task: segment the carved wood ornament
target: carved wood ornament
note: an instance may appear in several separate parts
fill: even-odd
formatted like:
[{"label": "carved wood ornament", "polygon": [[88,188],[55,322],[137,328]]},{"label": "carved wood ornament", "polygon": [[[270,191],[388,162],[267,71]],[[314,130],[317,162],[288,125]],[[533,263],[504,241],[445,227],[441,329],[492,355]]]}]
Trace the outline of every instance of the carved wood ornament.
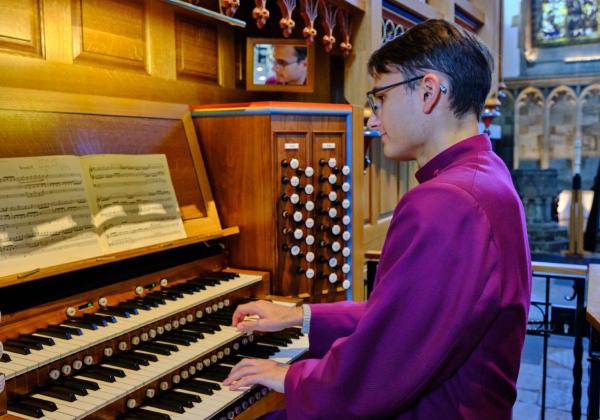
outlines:
[{"label": "carved wood ornament", "polygon": [[240,0],[221,0],[221,8],[225,15],[232,17],[236,12],[240,5]]},{"label": "carved wood ornament", "polygon": [[325,33],[322,38],[324,46],[326,52],[331,52],[336,41],[335,37],[333,35],[333,31],[336,25],[336,18],[338,11],[338,9],[332,5],[327,4],[326,0],[320,0],[321,14],[322,19],[321,20],[322,26]]},{"label": "carved wood ornament", "polygon": [[344,57],[349,56],[353,47],[350,41],[352,30],[352,20],[350,14],[346,11],[340,8],[337,15],[339,28],[339,32],[341,35],[342,41],[340,44],[340,48]]},{"label": "carved wood ornament", "polygon": [[277,0],[277,3],[281,11],[283,17],[281,18],[279,23],[280,27],[283,31],[284,38],[288,38],[291,34],[295,26],[295,22],[292,18],[292,13],[296,6],[296,0]]},{"label": "carved wood ornament", "polygon": [[307,43],[312,44],[316,35],[317,35],[317,31],[314,26],[314,23],[317,17],[318,13],[318,6],[319,0],[301,0],[301,15],[304,21],[305,25],[303,29],[302,33]]},{"label": "carved wood ornament", "polygon": [[267,0],[255,0],[255,7],[252,12],[252,15],[256,22],[257,28],[263,28],[270,15],[270,13],[266,7]]}]

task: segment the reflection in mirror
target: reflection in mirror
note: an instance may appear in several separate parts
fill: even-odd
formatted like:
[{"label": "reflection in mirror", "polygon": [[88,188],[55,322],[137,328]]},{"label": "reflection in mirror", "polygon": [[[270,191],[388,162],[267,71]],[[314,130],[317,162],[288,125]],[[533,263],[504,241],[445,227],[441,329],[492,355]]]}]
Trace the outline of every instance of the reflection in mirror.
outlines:
[{"label": "reflection in mirror", "polygon": [[307,57],[308,49],[306,45],[285,45],[263,44],[256,44],[254,48],[253,78],[254,84],[287,85],[305,85],[307,80]]},{"label": "reflection in mirror", "polygon": [[254,90],[292,91],[305,92],[312,91],[313,81],[313,48],[301,40],[259,39],[248,39],[247,76],[247,90]]}]

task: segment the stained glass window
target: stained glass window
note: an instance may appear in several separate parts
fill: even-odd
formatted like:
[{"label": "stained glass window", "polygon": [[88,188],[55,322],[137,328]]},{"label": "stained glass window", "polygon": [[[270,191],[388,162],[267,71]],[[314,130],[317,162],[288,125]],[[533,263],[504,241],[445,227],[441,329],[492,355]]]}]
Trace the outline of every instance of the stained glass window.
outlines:
[{"label": "stained glass window", "polygon": [[598,11],[600,0],[533,0],[532,16],[533,20],[533,38],[535,46],[556,46],[600,41],[600,33],[599,29],[600,17]]}]

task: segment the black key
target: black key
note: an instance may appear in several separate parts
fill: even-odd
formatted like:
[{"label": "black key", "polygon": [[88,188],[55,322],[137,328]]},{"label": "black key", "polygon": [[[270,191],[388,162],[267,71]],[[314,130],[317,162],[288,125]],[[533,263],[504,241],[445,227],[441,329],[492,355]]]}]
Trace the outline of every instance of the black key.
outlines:
[{"label": "black key", "polygon": [[142,298],[138,298],[134,300],[134,302],[147,306],[151,308],[155,308],[159,306],[160,305],[159,302],[151,300],[145,300]]},{"label": "black key", "polygon": [[45,347],[41,343],[34,340],[29,339],[25,337],[19,337],[11,340],[7,340],[6,343],[9,343],[15,345],[21,345],[25,347],[27,347],[31,350],[41,350]]},{"label": "black key", "polygon": [[179,286],[173,286],[169,288],[169,290],[185,294],[191,295],[195,293],[196,291],[193,285],[185,286],[181,286],[177,285]]},{"label": "black key", "polygon": [[153,346],[159,348],[160,348],[171,351],[179,351],[178,347],[175,345],[167,343],[151,342],[147,342],[149,343],[143,343],[135,347],[139,349],[143,348],[140,346],[144,345]]},{"label": "black key", "polygon": [[134,354],[128,353],[123,353],[118,356],[119,359],[122,359],[129,360],[136,363],[138,365],[148,366],[150,361],[146,358],[141,357]]},{"label": "black key", "polygon": [[153,294],[149,294],[141,298],[145,301],[154,302],[160,304],[166,304],[166,301],[163,296],[161,296]]},{"label": "black key", "polygon": [[172,332],[168,335],[180,338],[186,339],[192,342],[197,342],[198,340],[203,338],[203,335],[200,333],[188,332],[181,330],[180,330]]},{"label": "black key", "polygon": [[[88,370],[84,372],[83,372],[87,378],[88,377],[111,383],[116,381],[114,375],[106,373],[107,372],[97,371]],[[78,379],[80,378],[75,378]]]},{"label": "black key", "polygon": [[97,390],[99,389],[99,385],[95,382],[87,380],[80,378],[67,378],[62,381],[62,383],[67,384],[71,384],[81,386],[87,388],[85,389],[93,390]]},{"label": "black key", "polygon": [[175,391],[171,391],[168,395],[171,397],[172,396],[176,398],[184,398],[193,402],[200,403],[202,400],[198,395],[186,393],[179,392]]},{"label": "black key", "polygon": [[135,348],[139,349],[137,350],[142,350],[151,353],[163,355],[167,356],[171,354],[171,351],[167,349],[160,347],[156,346],[153,342],[153,344],[141,344]]},{"label": "black key", "polygon": [[99,325],[91,321],[87,321],[82,319],[70,319],[63,322],[69,326],[73,326],[85,329],[92,330],[97,330]]},{"label": "black key", "polygon": [[88,371],[99,371],[118,377],[122,378],[126,376],[125,372],[124,371],[120,369],[112,368],[99,365],[101,366],[94,366],[89,368]]},{"label": "black key", "polygon": [[105,363],[114,366],[116,366],[131,370],[136,370],[134,371],[140,370],[140,368],[139,364],[132,360],[130,360],[123,358],[116,358],[114,359],[109,359],[105,361]]},{"label": "black key", "polygon": [[108,325],[108,319],[99,315],[95,315],[90,316],[90,314],[86,315],[88,316],[84,315],[82,317],[72,318],[73,320],[82,321],[87,323],[96,324],[103,327]]},{"label": "black key", "polygon": [[19,397],[19,402],[27,405],[37,407],[43,410],[52,412],[57,410],[57,406],[54,402],[46,400],[25,395]]},{"label": "black key", "polygon": [[40,418],[44,416],[43,412],[40,408],[32,406],[17,402],[8,404],[8,409],[17,413],[36,418]]},{"label": "black key", "polygon": [[83,317],[87,319],[93,320],[104,321],[108,323],[116,323],[117,321],[116,317],[112,316],[113,315],[89,314],[84,314]]},{"label": "black key", "polygon": [[204,370],[197,373],[196,376],[205,379],[217,382],[222,382],[228,377],[227,373],[211,371],[206,371]]},{"label": "black key", "polygon": [[221,388],[221,386],[219,384],[212,382],[205,381],[199,378],[194,377],[192,380],[197,383],[201,384],[213,390],[220,390]]},{"label": "black key", "polygon": [[134,306],[123,303],[119,303],[121,304],[116,305],[116,307],[127,311],[131,314],[134,315],[138,315],[139,313],[138,309],[135,307]]},{"label": "black key", "polygon": [[11,361],[12,360],[10,356],[8,354],[4,353],[0,356],[0,362],[5,363],[7,363]]},{"label": "black key", "polygon": [[167,393],[169,394],[165,394],[161,397],[157,399],[160,401],[173,401],[180,404],[184,407],[191,408],[194,406],[192,401],[188,398],[181,398],[176,395],[173,393]]},{"label": "black key", "polygon": [[125,353],[145,360],[149,362],[154,362],[158,361],[158,357],[154,354],[143,353],[134,351],[129,352],[131,353]]},{"label": "black key", "polygon": [[72,393],[76,395],[79,395],[84,396],[88,394],[86,389],[83,387],[75,385],[59,384],[61,385],[56,385],[51,388],[52,389],[56,391],[61,391],[67,393]]},{"label": "black key", "polygon": [[215,326],[220,328],[221,325],[224,325],[220,321],[209,318],[202,318],[202,320],[198,322],[200,322],[206,324]]},{"label": "black key", "polygon": [[167,401],[151,400],[145,404],[145,405],[157,408],[182,414],[186,412],[183,407],[180,403],[173,401]]},{"label": "black key", "polygon": [[176,337],[172,335],[164,335],[158,339],[161,342],[171,343],[174,344],[186,346],[190,346],[190,340],[178,337]]},{"label": "black key", "polygon": [[67,401],[72,402],[76,400],[75,394],[71,391],[57,390],[50,388],[46,388],[48,389],[43,389],[39,391],[38,392],[43,395],[44,395],[65,401]]},{"label": "black key", "polygon": [[123,307],[130,307],[135,308],[139,310],[151,310],[153,307],[149,304],[142,301],[135,300],[125,301]]},{"label": "black key", "polygon": [[4,344],[4,348],[5,350],[20,354],[25,355],[31,354],[31,351],[29,347],[25,345],[18,343],[14,343],[10,342],[13,340],[7,340]]},{"label": "black key", "polygon": [[112,315],[124,318],[130,318],[131,316],[130,312],[121,308],[109,307],[105,308],[103,308],[98,311],[97,312],[97,313],[102,314]]},{"label": "black key", "polygon": [[56,331],[45,328],[46,329],[41,329],[36,331],[34,334],[42,334],[45,336],[49,336],[62,339],[69,340],[73,337],[72,336],[70,332]]},{"label": "black key", "polygon": [[129,418],[133,419],[156,420],[171,420],[170,416],[164,413],[160,413],[143,409],[144,408],[139,408],[132,412],[127,414],[127,416],[123,419],[129,419]]},{"label": "black key", "polygon": [[225,364],[229,364],[233,366],[240,362],[240,361],[244,358],[238,355],[230,355],[222,359],[221,363]]},{"label": "black key", "polygon": [[196,287],[197,287],[202,290],[206,290],[207,289],[207,285],[203,282],[194,280],[190,281],[187,283],[190,284]]},{"label": "black key", "polygon": [[158,292],[158,294],[167,300],[174,301],[175,301],[180,298],[179,297],[179,296],[173,293],[162,292]]},{"label": "black key", "polygon": [[54,346],[55,342],[52,338],[48,337],[41,337],[28,334],[27,335],[23,335],[19,337],[19,339],[24,340],[31,340],[36,341],[40,343],[45,346]]},{"label": "black key", "polygon": [[197,384],[196,381],[189,381],[191,382],[187,382],[181,383],[176,387],[181,389],[190,391],[195,392],[206,395],[210,395],[214,394],[214,392],[213,388],[208,387],[201,384]]},{"label": "black key", "polygon": [[48,330],[53,331],[65,332],[68,333],[73,336],[79,336],[83,335],[83,331],[79,328],[75,327],[71,327],[60,325],[49,325],[47,328]]},{"label": "black key", "polygon": [[268,344],[280,347],[286,347],[292,342],[291,339],[283,339],[275,337],[263,336],[259,336],[261,337],[255,337],[255,342],[261,343]]},{"label": "black key", "polygon": [[199,332],[204,333],[214,334],[215,331],[217,331],[213,326],[206,324],[190,323],[192,324],[187,324],[184,326],[184,330],[190,330]]}]

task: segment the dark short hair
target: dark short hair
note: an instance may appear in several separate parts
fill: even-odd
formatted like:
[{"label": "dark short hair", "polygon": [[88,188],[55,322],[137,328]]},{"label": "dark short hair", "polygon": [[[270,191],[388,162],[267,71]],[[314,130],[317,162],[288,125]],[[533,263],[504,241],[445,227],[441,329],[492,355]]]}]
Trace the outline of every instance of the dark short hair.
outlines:
[{"label": "dark short hair", "polygon": [[[447,75],[450,83],[449,90],[450,107],[459,119],[472,111],[479,118],[491,86],[491,80],[494,61],[490,51],[477,36],[443,20],[433,19],[414,26],[401,35],[383,45],[371,55],[368,64],[368,71],[373,76],[398,71],[408,78],[422,75],[425,70],[436,70]],[[406,85],[410,89],[414,89],[417,82]]]},{"label": "dark short hair", "polygon": [[294,46],[295,53],[297,60],[297,62],[300,62],[307,58],[307,52],[308,48],[303,46]]}]

